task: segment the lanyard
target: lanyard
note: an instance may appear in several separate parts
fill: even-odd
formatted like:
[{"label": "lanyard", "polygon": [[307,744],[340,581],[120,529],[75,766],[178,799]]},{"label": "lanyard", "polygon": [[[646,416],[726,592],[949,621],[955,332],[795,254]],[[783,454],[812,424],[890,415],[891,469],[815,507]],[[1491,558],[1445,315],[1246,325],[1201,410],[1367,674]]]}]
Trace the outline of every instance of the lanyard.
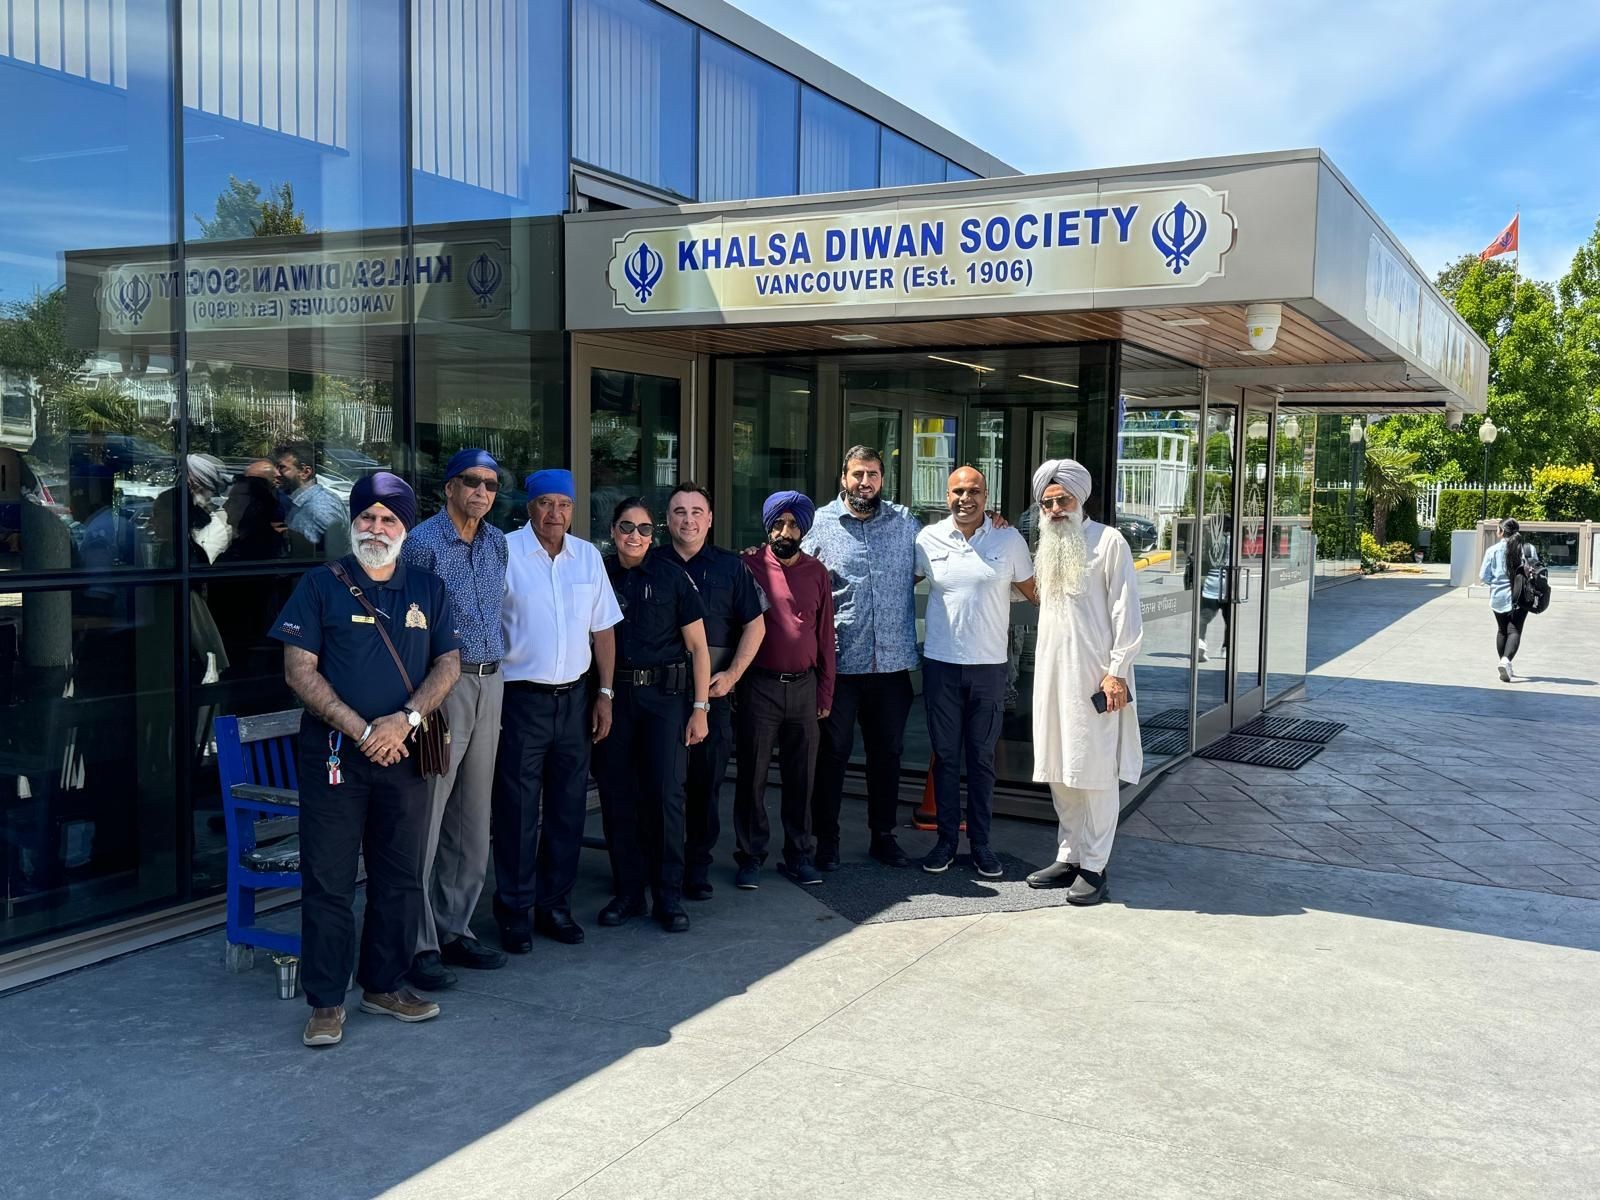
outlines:
[{"label": "lanyard", "polygon": [[328,780],[329,786],[337,786],[343,782],[340,762],[339,751],[342,747],[342,732],[330,731],[328,735],[329,755],[327,760]]}]

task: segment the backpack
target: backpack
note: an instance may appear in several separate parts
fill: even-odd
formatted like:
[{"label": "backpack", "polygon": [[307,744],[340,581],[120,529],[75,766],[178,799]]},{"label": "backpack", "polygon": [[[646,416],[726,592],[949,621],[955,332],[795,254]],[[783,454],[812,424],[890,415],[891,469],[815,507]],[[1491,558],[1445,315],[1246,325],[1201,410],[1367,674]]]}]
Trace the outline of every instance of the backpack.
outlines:
[{"label": "backpack", "polygon": [[1534,614],[1540,614],[1548,609],[1551,597],[1551,589],[1548,577],[1548,571],[1544,563],[1536,558],[1530,562],[1525,557],[1511,577],[1511,587],[1513,607]]}]

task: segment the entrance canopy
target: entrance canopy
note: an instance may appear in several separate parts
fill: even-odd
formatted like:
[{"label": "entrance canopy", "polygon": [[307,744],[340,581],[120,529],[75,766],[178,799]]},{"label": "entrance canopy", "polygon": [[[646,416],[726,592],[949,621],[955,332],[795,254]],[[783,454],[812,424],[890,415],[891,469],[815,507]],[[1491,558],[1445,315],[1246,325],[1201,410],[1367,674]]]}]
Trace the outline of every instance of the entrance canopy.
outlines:
[{"label": "entrance canopy", "polygon": [[[1489,352],[1331,162],[1316,149],[1089,172],[1019,177],[777,200],[567,215],[566,220],[566,328],[575,332],[623,334],[632,342],[715,355],[1125,340],[1207,370],[1212,383],[1238,382],[1277,393],[1281,404],[1339,411],[1485,411]],[[1193,371],[1155,369],[1123,376],[1123,388],[1154,398],[1194,393]]]}]

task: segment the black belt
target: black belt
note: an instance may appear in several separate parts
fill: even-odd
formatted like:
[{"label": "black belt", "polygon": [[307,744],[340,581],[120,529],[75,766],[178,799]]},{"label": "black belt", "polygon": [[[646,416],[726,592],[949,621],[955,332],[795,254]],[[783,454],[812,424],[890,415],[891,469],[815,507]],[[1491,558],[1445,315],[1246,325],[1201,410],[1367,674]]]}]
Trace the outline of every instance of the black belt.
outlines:
[{"label": "black belt", "polygon": [[499,669],[499,662],[474,663],[462,662],[460,666],[460,674],[467,675],[485,676],[496,674]]},{"label": "black belt", "polygon": [[662,667],[630,670],[616,670],[613,681],[617,684],[635,686],[652,686],[661,682],[664,677],[666,668]]},{"label": "black belt", "polygon": [[542,694],[555,695],[563,694],[583,686],[585,680],[581,678],[567,683],[555,684],[523,680],[509,680],[505,683],[507,688],[528,690]]},{"label": "black belt", "polygon": [[813,672],[812,667],[804,670],[795,672],[781,672],[765,668],[755,667],[755,671],[762,676],[785,684],[797,682],[808,678]]}]

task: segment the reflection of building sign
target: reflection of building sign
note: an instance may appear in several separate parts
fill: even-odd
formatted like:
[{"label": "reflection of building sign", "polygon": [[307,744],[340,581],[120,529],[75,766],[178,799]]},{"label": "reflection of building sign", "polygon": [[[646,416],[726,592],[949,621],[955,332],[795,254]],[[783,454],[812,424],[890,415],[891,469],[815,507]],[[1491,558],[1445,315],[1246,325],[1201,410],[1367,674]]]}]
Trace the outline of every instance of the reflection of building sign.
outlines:
[{"label": "reflection of building sign", "polygon": [[1185,598],[1192,594],[1186,590],[1181,592],[1141,597],[1141,618],[1147,622],[1155,619],[1187,614],[1190,610],[1190,601]]},{"label": "reflection of building sign", "polygon": [[1136,191],[1061,193],[905,208],[892,206],[830,214],[738,220],[719,217],[702,223],[637,230],[615,241],[608,276],[617,308],[639,313],[676,313],[1068,294],[1121,289],[1191,287],[1223,274],[1223,260],[1235,241],[1236,221],[1226,208],[1227,195],[1198,184]]},{"label": "reflection of building sign", "polygon": [[173,333],[174,298],[183,302],[188,332],[406,323],[406,288],[412,287],[417,318],[444,320],[478,320],[501,316],[509,306],[513,280],[508,250],[497,242],[415,243],[404,256],[398,247],[215,256],[191,255],[181,273],[166,262],[132,262],[101,270],[97,298],[102,330],[125,334]]}]

